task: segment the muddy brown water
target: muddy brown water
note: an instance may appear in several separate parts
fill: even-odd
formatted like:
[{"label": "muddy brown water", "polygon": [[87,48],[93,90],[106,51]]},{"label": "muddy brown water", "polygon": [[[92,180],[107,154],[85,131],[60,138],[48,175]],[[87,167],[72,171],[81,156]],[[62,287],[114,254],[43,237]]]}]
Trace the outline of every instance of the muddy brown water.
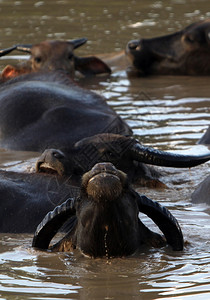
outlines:
[{"label": "muddy brown water", "polygon": [[[210,163],[188,170],[180,170],[168,169],[163,180],[170,187],[165,190],[155,190],[137,187],[138,191],[168,207],[180,222],[187,245],[182,253],[174,252],[169,248],[145,250],[136,257],[112,259],[108,263],[103,259],[89,259],[76,252],[70,253],[54,254],[39,252],[31,248],[32,235],[0,234],[0,299],[7,299],[123,299],[174,299],[178,300],[199,299],[210,299],[210,223],[209,206],[205,204],[191,204],[190,195],[198,183],[209,174]],[[88,43],[76,51],[79,55],[115,52],[123,50],[128,40],[140,37],[150,37],[169,33],[178,30],[192,22],[210,17],[209,0],[129,1],[103,1],[99,0],[73,1],[42,1],[22,0],[18,1],[0,0],[0,47],[5,48],[17,43],[35,43],[47,39],[70,39],[80,37],[88,37]],[[159,149],[184,153],[199,153],[209,151],[203,147],[196,146],[196,143],[210,123],[210,77],[175,77],[169,76],[129,79],[123,69],[113,72],[110,78],[102,77],[86,82],[87,87],[105,96],[108,102],[132,127],[136,136],[145,144]],[[20,163],[37,156],[37,153],[6,151],[1,149],[0,166],[4,168],[12,167],[19,171]],[[19,53],[14,53],[9,58],[0,60],[1,69],[8,63],[15,63]],[[155,230],[154,225],[142,215],[142,221]]]}]

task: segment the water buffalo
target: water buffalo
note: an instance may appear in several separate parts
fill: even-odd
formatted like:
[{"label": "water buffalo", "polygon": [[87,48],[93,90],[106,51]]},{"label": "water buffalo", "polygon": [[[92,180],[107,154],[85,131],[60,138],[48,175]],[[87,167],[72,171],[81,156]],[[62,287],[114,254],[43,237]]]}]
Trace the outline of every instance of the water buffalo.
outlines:
[{"label": "water buffalo", "polygon": [[[14,46],[10,52],[13,50],[17,50],[25,52],[31,55],[29,61],[23,62],[16,66],[9,65],[5,67],[1,75],[2,79],[4,81],[17,76],[25,73],[36,72],[41,70],[50,71],[62,70],[69,74],[73,78],[75,71],[78,71],[85,76],[111,72],[110,68],[101,60],[95,56],[83,57],[79,57],[74,54],[74,50],[84,44],[88,40],[85,38],[68,41],[55,40],[49,41],[44,41],[38,44],[32,45],[18,45]],[[4,52],[6,52],[6,48]]]},{"label": "water buffalo", "polygon": [[46,149],[37,161],[36,166],[36,171],[55,173],[61,176],[66,175],[71,175],[71,179],[74,184],[77,184],[83,174],[91,169],[96,163],[103,162],[111,162],[119,169],[126,173],[130,182],[132,182],[152,187],[160,187],[164,185],[157,179],[160,177],[160,173],[150,166],[145,165],[145,164],[179,168],[189,168],[205,162],[210,159],[210,153],[198,156],[180,155],[162,151],[159,151],[152,148],[143,146],[139,141],[131,137],[126,137],[121,135],[109,133],[105,133],[82,139],[75,143],[73,147],[61,150],[51,149]]},{"label": "water buffalo", "polygon": [[[98,163],[91,170],[82,176],[81,191],[78,197],[74,199],[70,199],[60,206],[55,208],[52,212],[48,213],[37,229],[35,233],[32,246],[42,249],[47,249],[51,240],[64,223],[71,218],[75,217],[75,222],[71,229],[63,239],[49,248],[53,251],[71,251],[76,248],[80,250],[83,254],[94,258],[99,257],[105,257],[108,259],[112,257],[119,257],[131,255],[140,250],[141,245],[158,246],[163,246],[166,242],[175,250],[183,250],[183,238],[181,230],[177,221],[166,208],[151,200],[144,196],[141,196],[132,189],[128,183],[126,174],[118,170],[110,163]],[[153,220],[163,233],[165,238],[147,228],[139,219],[139,212],[143,213]]]},{"label": "water buffalo", "polygon": [[37,161],[37,168],[38,174],[31,174],[6,171],[0,170],[0,232],[6,232],[19,233],[26,232],[30,233],[35,231],[36,227],[44,217],[46,213],[53,209],[70,197],[76,197],[80,191],[81,176],[88,171],[98,162],[108,162],[115,163],[118,169],[128,173],[127,179],[129,183],[134,182],[137,178],[139,183],[145,184],[149,181],[159,186],[161,185],[155,182],[158,172],[149,168],[145,163],[167,166],[182,167],[191,167],[204,162],[210,158],[210,154],[201,156],[174,155],[174,154],[155,150],[151,148],[145,147],[133,138],[112,134],[103,134],[87,138],[76,143],[72,149],[65,152],[58,150],[46,150]]},{"label": "water buffalo", "polygon": [[140,75],[206,75],[210,75],[210,19],[206,19],[195,23],[188,26],[184,29],[175,33],[159,37],[147,39],[143,38],[139,40],[133,40],[127,43],[126,53],[131,60],[134,66],[138,71]]},{"label": "water buffalo", "polygon": [[128,135],[132,134],[132,130],[114,111],[106,102],[102,96],[77,86],[65,73],[56,71],[58,72],[39,72],[22,75],[8,81],[0,86],[0,147],[10,149],[42,152],[45,148],[61,148],[67,146],[69,147],[77,141],[85,137],[104,132],[110,132]]}]

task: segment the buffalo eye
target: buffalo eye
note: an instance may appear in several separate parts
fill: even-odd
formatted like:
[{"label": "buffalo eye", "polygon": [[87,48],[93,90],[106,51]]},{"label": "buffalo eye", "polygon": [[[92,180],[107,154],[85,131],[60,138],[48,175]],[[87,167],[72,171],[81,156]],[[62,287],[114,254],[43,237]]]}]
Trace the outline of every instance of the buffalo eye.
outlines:
[{"label": "buffalo eye", "polygon": [[35,56],[34,61],[37,63],[41,63],[42,60],[40,56],[36,57]]},{"label": "buffalo eye", "polygon": [[109,151],[105,151],[103,154],[104,157],[113,159],[114,157],[115,159],[115,154],[113,152]]},{"label": "buffalo eye", "polygon": [[52,153],[55,158],[60,159],[64,158],[64,154],[62,152],[58,151],[53,151],[53,153]]},{"label": "buffalo eye", "polygon": [[186,35],[185,37],[185,41],[187,41],[187,42],[192,44],[193,43],[195,42],[195,39],[193,35]]}]

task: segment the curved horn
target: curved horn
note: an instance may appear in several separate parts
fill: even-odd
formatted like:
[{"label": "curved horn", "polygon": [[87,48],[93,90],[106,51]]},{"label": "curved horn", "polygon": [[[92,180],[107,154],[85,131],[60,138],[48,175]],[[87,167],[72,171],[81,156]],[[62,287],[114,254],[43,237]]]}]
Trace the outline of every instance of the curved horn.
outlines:
[{"label": "curved horn", "polygon": [[146,147],[138,143],[137,143],[132,146],[131,150],[132,156],[134,160],[148,164],[160,166],[170,167],[181,168],[188,168],[196,166],[206,162],[206,161],[210,160],[210,153],[198,156],[186,155],[177,154],[161,151],[150,147]]},{"label": "curved horn", "polygon": [[31,53],[32,44],[28,44],[24,45],[18,45],[16,46],[16,50],[23,52],[30,53]]},{"label": "curved horn", "polygon": [[137,192],[136,194],[137,194],[136,200],[137,198],[137,202],[139,209],[139,211],[145,214],[155,222],[155,223],[160,229],[163,233],[166,238],[167,242],[173,249],[174,250],[179,251],[183,250],[183,246],[184,244],[182,232],[177,220],[176,219],[167,209],[159,204],[159,203],[152,200],[143,195],[144,196],[140,196]]},{"label": "curved horn", "polygon": [[48,249],[49,244],[50,242],[57,232],[68,219],[75,214],[74,202],[74,198],[69,198],[69,199],[59,206],[55,207],[55,209],[47,214],[43,220],[38,226],[34,235],[33,241],[32,243],[32,247],[34,247],[42,249]]},{"label": "curved horn", "polygon": [[68,42],[73,45],[74,49],[75,49],[81,46],[87,42],[87,38],[81,38],[79,39],[69,40]]},{"label": "curved horn", "polygon": [[17,46],[12,46],[12,47],[0,50],[0,57],[5,55],[11,52],[17,48]]}]

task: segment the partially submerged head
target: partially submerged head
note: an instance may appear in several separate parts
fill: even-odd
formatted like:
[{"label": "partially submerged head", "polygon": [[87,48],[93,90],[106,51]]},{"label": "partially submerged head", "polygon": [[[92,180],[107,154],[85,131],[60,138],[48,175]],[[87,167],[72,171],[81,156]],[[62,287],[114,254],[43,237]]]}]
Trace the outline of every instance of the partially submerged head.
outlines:
[{"label": "partially submerged head", "polygon": [[44,151],[38,159],[35,166],[37,174],[38,173],[42,173],[53,174],[57,175],[62,176],[68,175],[68,159],[64,153],[60,150],[54,149],[48,149]]},{"label": "partially submerged head", "polygon": [[126,50],[126,54],[131,60],[134,66],[138,71],[140,75],[210,75],[210,19],[201,21],[197,22],[188,26],[182,30],[168,35],[152,38],[142,38],[138,40],[133,40],[128,42]]},{"label": "partially submerged head", "polygon": [[[9,65],[5,67],[2,73],[2,79],[5,80],[27,73],[41,71],[53,71],[60,70],[64,71],[72,77],[75,75],[75,71],[79,71],[82,75],[94,75],[102,73],[110,73],[111,71],[109,67],[101,60],[96,57],[92,56],[86,57],[79,57],[74,54],[75,49],[83,45],[88,40],[85,38],[79,38],[81,39],[67,40],[49,40],[41,42],[37,44],[31,45],[18,45],[14,46],[12,50],[17,50],[31,54],[29,60],[16,66]],[[5,50],[3,55],[7,54]]]},{"label": "partially submerged head", "polygon": [[149,173],[145,164],[154,165],[165,167],[188,168],[204,163],[210,159],[210,153],[196,156],[176,154],[157,150],[153,148],[144,146],[137,140],[133,138],[115,134],[108,133],[106,134],[100,134],[85,138],[77,142],[73,146],[68,149],[63,149],[63,151],[54,149],[46,149],[37,162],[36,167],[37,172],[57,172],[58,175],[70,175],[78,180],[84,173],[89,171],[96,163],[106,162],[114,164],[116,168],[127,174],[129,181],[133,182],[140,179],[145,179],[141,181],[143,185],[152,180],[157,179],[158,173],[159,172]]}]

